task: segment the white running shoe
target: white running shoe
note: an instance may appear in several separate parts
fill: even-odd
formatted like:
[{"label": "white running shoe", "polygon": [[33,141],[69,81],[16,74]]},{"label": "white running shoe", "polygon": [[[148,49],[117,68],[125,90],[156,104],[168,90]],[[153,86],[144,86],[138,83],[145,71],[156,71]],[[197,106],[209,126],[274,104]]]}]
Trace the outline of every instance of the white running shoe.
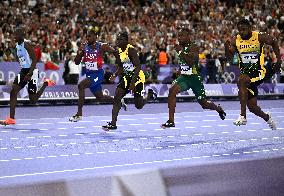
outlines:
[{"label": "white running shoe", "polygon": [[82,116],[75,115],[71,117],[70,116],[69,121],[73,122],[77,122],[81,120],[82,120]]},{"label": "white running shoe", "polygon": [[125,101],[123,97],[121,100],[121,105],[124,110],[127,111],[127,103],[126,105]]},{"label": "white running shoe", "polygon": [[269,116],[269,121],[268,119],[267,123],[272,130],[276,130],[277,128],[276,129],[276,124],[274,120],[273,120],[271,115],[268,111],[267,113]]},{"label": "white running shoe", "polygon": [[240,115],[239,115],[238,119],[233,122],[233,124],[237,126],[246,125],[247,124],[247,120],[244,116]]}]

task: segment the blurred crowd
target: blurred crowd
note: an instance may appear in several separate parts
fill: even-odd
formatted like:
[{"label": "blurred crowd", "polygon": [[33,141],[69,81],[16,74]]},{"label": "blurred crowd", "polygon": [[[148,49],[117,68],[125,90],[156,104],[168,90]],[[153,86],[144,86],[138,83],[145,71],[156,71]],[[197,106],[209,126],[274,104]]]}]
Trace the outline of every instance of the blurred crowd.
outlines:
[{"label": "blurred crowd", "polygon": [[[171,64],[177,64],[177,54],[173,48],[177,43],[177,32],[179,27],[185,26],[190,29],[191,39],[196,41],[200,48],[200,72],[205,82],[210,83],[223,82],[217,75],[221,75],[226,65],[224,59],[224,44],[226,40],[237,34],[236,23],[240,17],[245,17],[251,21],[255,30],[267,32],[277,38],[281,47],[282,55],[284,60],[284,4],[282,0],[155,0],[64,0],[60,1],[54,0],[1,0],[0,5],[0,61],[15,61],[15,45],[12,35],[13,29],[20,25],[25,27],[27,32],[26,38],[32,41],[36,48],[38,60],[43,62],[50,61],[63,64],[71,59],[72,55],[76,54],[79,45],[85,41],[85,34],[87,29],[92,26],[100,26],[101,32],[98,40],[114,45],[117,33],[124,30],[128,32],[132,43],[139,51],[140,64],[145,64],[149,83],[154,82],[159,82],[157,67],[167,66]],[[266,47],[266,64],[276,60],[270,47]],[[115,57],[111,54],[105,54],[103,63],[110,64],[115,64]],[[174,78],[176,71],[174,67],[172,71]]]}]

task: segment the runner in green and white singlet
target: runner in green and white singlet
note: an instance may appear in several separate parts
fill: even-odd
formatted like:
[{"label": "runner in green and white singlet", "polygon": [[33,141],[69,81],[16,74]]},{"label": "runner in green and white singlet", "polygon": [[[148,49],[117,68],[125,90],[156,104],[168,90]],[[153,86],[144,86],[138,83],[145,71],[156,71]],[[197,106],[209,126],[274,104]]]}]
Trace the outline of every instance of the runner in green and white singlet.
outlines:
[{"label": "runner in green and white singlet", "polygon": [[198,102],[202,107],[204,109],[216,110],[219,114],[220,118],[224,121],[226,114],[222,108],[209,101],[207,102],[204,87],[201,77],[199,76],[197,71],[198,61],[199,48],[195,43],[190,41],[190,34],[187,29],[181,29],[178,34],[179,45],[176,47],[176,51],[178,52],[180,69],[181,75],[173,82],[172,86],[169,91],[168,100],[169,116],[169,120],[165,123],[160,126],[163,128],[175,127],[174,118],[175,109],[176,105],[176,96],[178,93],[192,89],[192,90],[196,97]]}]

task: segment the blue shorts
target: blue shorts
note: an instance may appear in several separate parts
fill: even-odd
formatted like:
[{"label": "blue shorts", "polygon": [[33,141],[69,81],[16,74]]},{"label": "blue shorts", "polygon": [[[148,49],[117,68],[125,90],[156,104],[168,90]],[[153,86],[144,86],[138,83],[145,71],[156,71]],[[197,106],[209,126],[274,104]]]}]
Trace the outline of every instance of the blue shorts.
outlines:
[{"label": "blue shorts", "polygon": [[102,89],[102,85],[101,85],[103,81],[104,77],[104,70],[102,69],[100,69],[96,71],[90,71],[88,72],[87,70],[86,75],[86,77],[90,79],[91,83],[89,88],[90,90],[93,94],[98,91],[101,91]]}]

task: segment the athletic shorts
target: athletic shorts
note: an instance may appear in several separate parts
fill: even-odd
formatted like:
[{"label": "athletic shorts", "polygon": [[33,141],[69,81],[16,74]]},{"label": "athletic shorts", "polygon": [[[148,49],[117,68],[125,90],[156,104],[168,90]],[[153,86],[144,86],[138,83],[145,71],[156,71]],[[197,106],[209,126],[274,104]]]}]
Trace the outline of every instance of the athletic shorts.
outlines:
[{"label": "athletic shorts", "polygon": [[22,68],[20,72],[16,77],[13,83],[14,84],[18,85],[22,88],[24,88],[28,83],[28,93],[31,94],[36,94],[37,92],[37,85],[39,76],[38,71],[38,69],[34,69],[33,74],[31,77],[31,80],[28,82],[24,80],[24,78],[29,72],[30,68]]},{"label": "athletic shorts", "polygon": [[202,80],[200,76],[196,74],[191,74],[193,75],[181,75],[175,80],[174,80],[172,84],[175,85],[175,84],[179,86],[181,90],[181,92],[186,91],[190,89],[192,89],[193,92],[196,98],[199,100],[206,98],[204,86],[202,82]]},{"label": "athletic shorts", "polygon": [[102,84],[104,77],[104,70],[102,69],[98,69],[100,70],[92,71],[88,71],[86,72],[86,76],[89,80],[90,78],[91,83],[89,88],[90,90],[93,94],[98,91],[101,91],[102,89]]},{"label": "athletic shorts", "polygon": [[[143,71],[141,70],[140,69],[139,75],[135,83],[134,96],[135,97],[139,97],[144,96],[144,90],[145,76]],[[133,76],[133,73],[127,73],[125,74],[124,74],[119,83],[117,87],[123,89],[127,91],[127,94],[130,90],[129,89]]]},{"label": "athletic shorts", "polygon": [[248,100],[258,96],[258,86],[263,83],[263,79],[261,80],[259,80],[255,82],[251,82],[249,85],[248,89],[247,87],[248,91]]}]

